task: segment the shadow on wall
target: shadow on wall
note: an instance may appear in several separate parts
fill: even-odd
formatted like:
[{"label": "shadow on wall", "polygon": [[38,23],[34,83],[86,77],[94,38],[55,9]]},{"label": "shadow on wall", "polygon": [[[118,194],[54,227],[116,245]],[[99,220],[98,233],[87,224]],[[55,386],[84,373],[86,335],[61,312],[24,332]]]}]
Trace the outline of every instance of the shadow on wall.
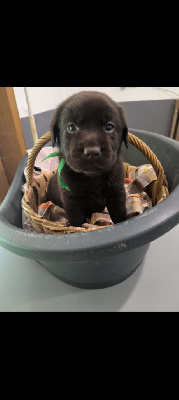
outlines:
[{"label": "shadow on wall", "polygon": [[[175,103],[176,100],[172,99],[166,100],[143,101],[119,102],[123,108],[126,115],[127,120],[129,128],[143,130],[160,134],[169,137],[172,122]],[[49,130],[51,121],[55,110],[52,110],[35,115],[35,119],[38,135],[39,138]],[[21,122],[25,138],[27,149],[32,148],[33,146],[33,142],[28,117],[21,119]]]},{"label": "shadow on wall", "polygon": [[156,133],[169,137],[171,128],[175,104],[176,100],[171,99],[169,100],[142,101],[120,103],[122,106],[126,115],[129,127],[135,129],[143,130]]},{"label": "shadow on wall", "polygon": [[[38,139],[39,138],[44,135],[44,134],[50,130],[50,126],[55,110],[51,110],[38,114],[34,115],[35,119],[36,126],[38,135]],[[24,133],[25,140],[27,149],[30,149],[34,146],[33,141],[28,117],[26,117],[21,119],[22,128]]]}]

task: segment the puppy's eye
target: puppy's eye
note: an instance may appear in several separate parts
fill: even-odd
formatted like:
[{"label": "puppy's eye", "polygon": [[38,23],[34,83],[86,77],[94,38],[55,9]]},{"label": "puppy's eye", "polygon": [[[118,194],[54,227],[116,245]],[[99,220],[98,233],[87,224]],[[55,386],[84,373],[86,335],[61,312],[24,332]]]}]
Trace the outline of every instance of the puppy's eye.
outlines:
[{"label": "puppy's eye", "polygon": [[74,133],[78,131],[78,129],[77,125],[73,124],[75,123],[70,123],[69,125],[68,123],[67,130],[69,133]]},{"label": "puppy's eye", "polygon": [[104,128],[106,132],[109,132],[113,131],[114,127],[112,123],[107,123]]}]

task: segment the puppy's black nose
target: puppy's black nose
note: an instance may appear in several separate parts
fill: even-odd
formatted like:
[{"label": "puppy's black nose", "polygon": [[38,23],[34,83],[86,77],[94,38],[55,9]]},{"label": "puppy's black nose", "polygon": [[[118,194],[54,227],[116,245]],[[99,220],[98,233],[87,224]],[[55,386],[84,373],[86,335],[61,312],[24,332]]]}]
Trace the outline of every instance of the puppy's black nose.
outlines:
[{"label": "puppy's black nose", "polygon": [[101,151],[100,147],[96,146],[92,146],[94,147],[85,147],[84,149],[84,153],[87,158],[92,159],[99,158],[101,155]]}]

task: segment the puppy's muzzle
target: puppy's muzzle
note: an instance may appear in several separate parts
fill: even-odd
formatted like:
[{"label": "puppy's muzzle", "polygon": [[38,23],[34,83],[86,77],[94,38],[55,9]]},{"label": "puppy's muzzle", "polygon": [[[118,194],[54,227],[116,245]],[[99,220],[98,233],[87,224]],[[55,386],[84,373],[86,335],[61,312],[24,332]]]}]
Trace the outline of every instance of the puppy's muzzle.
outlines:
[{"label": "puppy's muzzle", "polygon": [[84,149],[84,153],[85,157],[87,157],[89,159],[96,159],[101,157],[101,151],[100,147],[96,146],[93,146],[89,147],[85,147]]}]

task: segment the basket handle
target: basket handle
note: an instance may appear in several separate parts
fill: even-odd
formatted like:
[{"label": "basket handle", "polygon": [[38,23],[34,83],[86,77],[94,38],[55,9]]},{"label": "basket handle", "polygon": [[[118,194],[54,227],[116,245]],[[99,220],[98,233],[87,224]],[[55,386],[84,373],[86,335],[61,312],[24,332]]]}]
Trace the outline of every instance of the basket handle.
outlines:
[{"label": "basket handle", "polygon": [[[152,192],[152,200],[154,205],[156,204],[158,196],[161,190],[163,185],[168,189],[168,183],[162,166],[156,156],[150,148],[140,139],[136,137],[136,136],[129,132],[129,143],[136,147],[147,159],[153,167],[156,173],[157,177],[157,181],[153,183]],[[34,146],[28,158],[26,171],[27,175],[27,186],[29,187],[32,183],[33,179],[33,175],[34,165],[36,158],[41,149],[51,140],[51,136],[50,132],[48,132],[42,136]]]},{"label": "basket handle", "polygon": [[28,187],[32,184],[34,171],[34,166],[36,158],[41,149],[51,140],[51,136],[50,132],[48,132],[42,136],[37,142],[34,146],[31,152],[28,157],[27,165],[26,169],[27,187]]},{"label": "basket handle", "polygon": [[136,147],[146,158],[150,163],[154,169],[155,172],[157,176],[157,180],[156,181],[152,183],[152,191],[151,193],[153,206],[157,204],[159,194],[160,194],[162,190],[162,186],[165,186],[168,193],[168,183],[165,175],[164,170],[160,162],[156,156],[150,148],[140,139],[131,133],[129,133],[129,143]]}]

